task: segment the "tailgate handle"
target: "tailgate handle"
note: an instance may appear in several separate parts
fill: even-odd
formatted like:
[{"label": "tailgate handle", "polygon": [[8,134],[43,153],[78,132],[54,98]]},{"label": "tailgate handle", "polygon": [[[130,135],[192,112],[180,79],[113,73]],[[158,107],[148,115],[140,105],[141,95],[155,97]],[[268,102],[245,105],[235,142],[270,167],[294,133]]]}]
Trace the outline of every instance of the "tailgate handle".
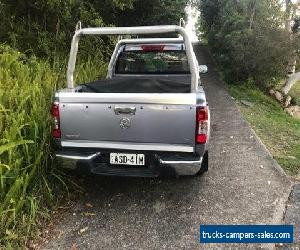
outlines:
[{"label": "tailgate handle", "polygon": [[124,108],[120,107],[116,107],[115,106],[114,111],[116,115],[124,114],[128,114],[135,115],[136,111],[136,107],[126,107]]}]

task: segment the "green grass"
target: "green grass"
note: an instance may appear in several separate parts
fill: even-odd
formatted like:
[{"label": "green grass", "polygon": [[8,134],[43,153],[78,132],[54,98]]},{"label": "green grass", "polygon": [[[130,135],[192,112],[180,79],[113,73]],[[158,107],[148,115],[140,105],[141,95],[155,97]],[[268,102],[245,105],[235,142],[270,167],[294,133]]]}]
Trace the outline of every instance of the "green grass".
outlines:
[{"label": "green grass", "polygon": [[298,81],[298,83],[297,81],[291,89],[289,93],[289,94],[295,101],[299,106],[300,104],[300,81]]},{"label": "green grass", "polygon": [[[52,71],[47,63],[38,62],[35,58],[27,58],[23,55],[7,47],[1,46],[0,51],[0,162],[0,233],[1,245],[15,247],[15,241],[25,242],[35,222],[36,216],[40,211],[38,209],[40,201],[43,195],[50,198],[50,194],[45,187],[49,186],[46,174],[46,169],[50,164],[50,154],[51,150],[50,143],[51,120],[48,114],[49,106],[55,86],[60,78]],[[40,194],[34,191],[40,189]]]},{"label": "green grass", "polygon": [[[284,111],[282,107],[273,98],[266,94],[255,86],[251,84],[246,84],[242,85],[229,85],[230,94],[236,99],[242,112],[257,134],[262,140],[274,157],[287,173],[293,175],[297,174],[300,169],[300,120],[292,117]],[[240,103],[241,100],[245,100],[253,103],[254,107],[247,107]]]},{"label": "green grass", "polygon": [[[60,190],[66,188],[68,181],[57,172],[53,165],[51,134],[52,120],[50,116],[50,110],[53,94],[58,86],[61,87],[65,85],[65,63],[58,62],[52,65],[47,62],[38,60],[33,57],[29,58],[7,46],[0,45],[0,226],[0,248],[23,248],[27,241],[35,232],[38,219],[47,218],[49,209],[60,201]],[[104,76],[105,64],[87,59],[77,65],[77,81],[80,82],[94,79],[98,76]]]}]

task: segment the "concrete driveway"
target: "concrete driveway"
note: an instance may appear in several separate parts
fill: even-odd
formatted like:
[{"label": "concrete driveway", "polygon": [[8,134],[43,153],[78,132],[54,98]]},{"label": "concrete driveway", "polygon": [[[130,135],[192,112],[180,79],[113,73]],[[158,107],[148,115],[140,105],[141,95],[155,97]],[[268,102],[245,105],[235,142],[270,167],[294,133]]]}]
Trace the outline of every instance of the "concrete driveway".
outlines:
[{"label": "concrete driveway", "polygon": [[[212,116],[212,133],[209,158],[210,164],[210,171],[201,177],[162,180],[158,179],[140,179],[97,177],[90,177],[85,179],[86,196],[77,201],[76,206],[64,214],[61,221],[56,225],[52,239],[45,245],[44,249],[77,249],[221,249],[230,247],[223,245],[204,245],[199,243],[199,224],[277,224],[282,222],[286,204],[291,188],[290,182],[253,132],[238,110],[219,77],[212,60],[204,47],[196,45],[196,49],[200,64],[207,64],[209,68],[209,73],[201,78],[207,92]],[[235,249],[258,249],[260,245],[229,245]],[[272,248],[272,245],[266,245],[262,248]]]}]

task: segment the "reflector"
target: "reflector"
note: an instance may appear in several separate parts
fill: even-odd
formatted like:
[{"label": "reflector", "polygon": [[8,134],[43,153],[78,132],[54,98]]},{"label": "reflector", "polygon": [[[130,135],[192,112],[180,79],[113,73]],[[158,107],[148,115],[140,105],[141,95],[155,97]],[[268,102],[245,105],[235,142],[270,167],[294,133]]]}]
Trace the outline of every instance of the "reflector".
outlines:
[{"label": "reflector", "polygon": [[197,135],[196,140],[198,144],[205,144],[207,141],[207,135],[205,134],[200,134],[202,135]]}]

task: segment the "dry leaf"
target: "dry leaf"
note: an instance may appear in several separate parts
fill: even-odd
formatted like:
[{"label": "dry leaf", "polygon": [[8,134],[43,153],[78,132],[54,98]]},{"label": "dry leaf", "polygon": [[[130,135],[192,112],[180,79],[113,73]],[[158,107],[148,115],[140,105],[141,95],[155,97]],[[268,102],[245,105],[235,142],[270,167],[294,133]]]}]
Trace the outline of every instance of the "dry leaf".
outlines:
[{"label": "dry leaf", "polygon": [[86,207],[92,208],[94,206],[92,204],[88,203],[84,204],[86,205]]},{"label": "dry leaf", "polygon": [[75,243],[73,243],[70,249],[71,250],[77,250],[78,248],[77,249],[77,244]]},{"label": "dry leaf", "polygon": [[91,217],[92,216],[96,216],[96,214],[95,213],[91,213],[87,212],[83,214],[85,215],[83,216]]},{"label": "dry leaf", "polygon": [[87,231],[88,229],[88,227],[84,227],[86,228],[80,229],[79,233],[80,231],[80,235],[81,234]]}]

